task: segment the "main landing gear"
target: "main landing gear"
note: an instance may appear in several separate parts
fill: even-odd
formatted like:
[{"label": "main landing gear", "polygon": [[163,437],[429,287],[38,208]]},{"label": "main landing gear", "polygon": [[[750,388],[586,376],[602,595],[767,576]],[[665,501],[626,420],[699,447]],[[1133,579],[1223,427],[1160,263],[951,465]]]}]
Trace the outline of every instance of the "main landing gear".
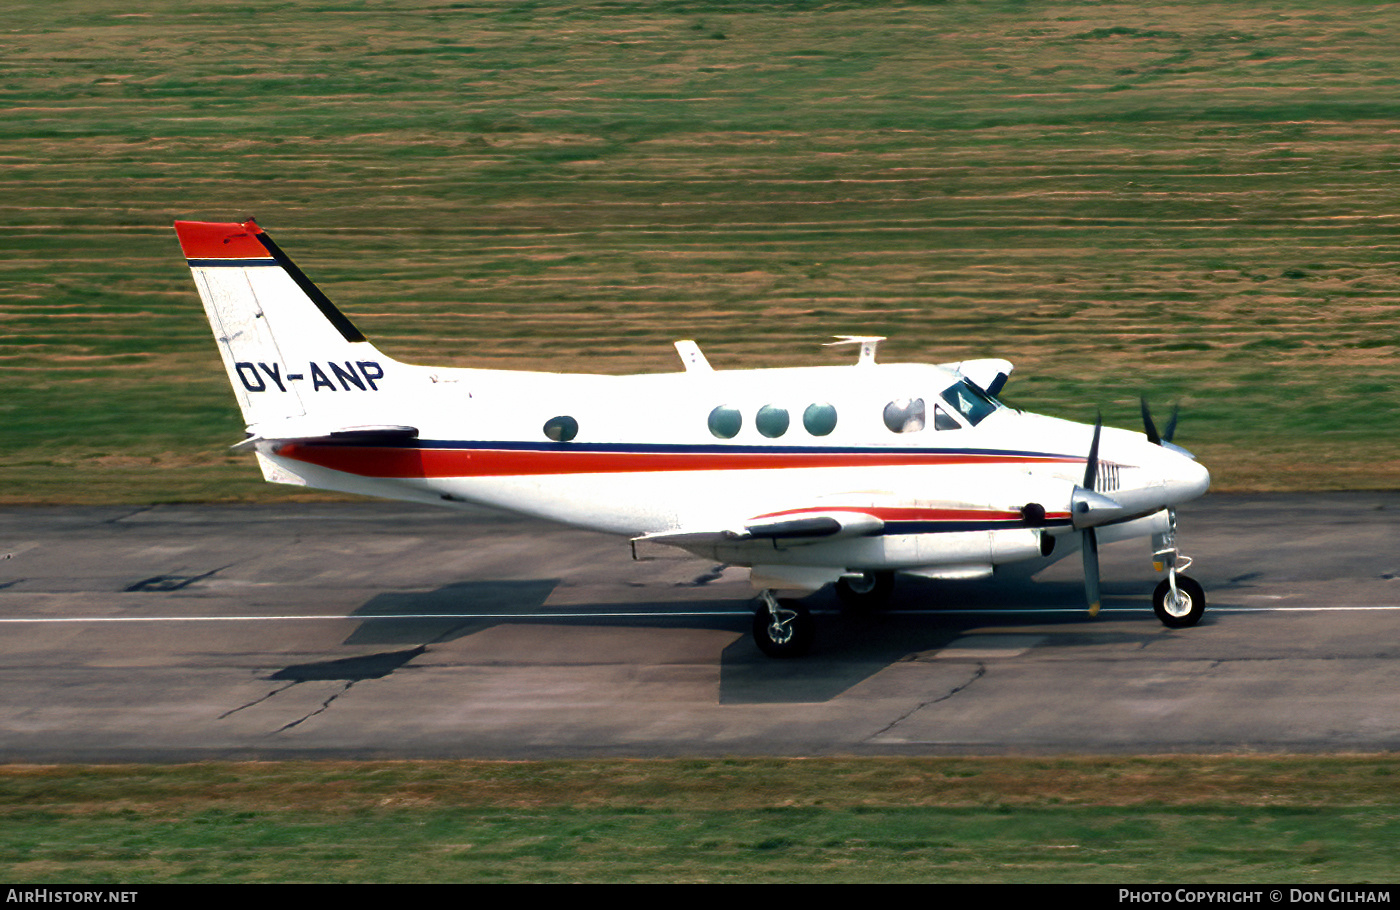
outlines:
[{"label": "main landing gear", "polygon": [[842,606],[854,613],[867,613],[881,609],[888,603],[894,588],[894,573],[887,571],[872,571],[861,573],[854,573],[841,576],[834,584],[834,590]]},{"label": "main landing gear", "polygon": [[769,657],[786,658],[803,656],[811,649],[814,632],[814,624],[808,608],[797,600],[778,599],[771,590],[765,589],[760,593],[761,603],[755,613],[753,624],[753,636],[758,648]]},{"label": "main landing gear", "polygon": [[[753,623],[753,637],[760,650],[769,657],[786,658],[803,656],[811,650],[814,637],[814,622],[807,606],[800,601],[777,597],[770,588],[760,592],[760,603],[755,612]],[[835,593],[843,605],[853,613],[870,613],[887,605],[894,587],[894,572],[877,571],[843,575],[835,584]]]}]

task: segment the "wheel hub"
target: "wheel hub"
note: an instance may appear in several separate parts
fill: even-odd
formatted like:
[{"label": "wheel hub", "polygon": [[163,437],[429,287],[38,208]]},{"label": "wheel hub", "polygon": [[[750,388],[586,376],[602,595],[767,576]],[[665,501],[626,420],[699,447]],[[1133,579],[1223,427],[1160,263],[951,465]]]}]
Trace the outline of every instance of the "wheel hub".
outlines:
[{"label": "wheel hub", "polygon": [[1167,593],[1163,603],[1164,610],[1173,617],[1184,617],[1191,612],[1193,604],[1191,596],[1182,590]]},{"label": "wheel hub", "polygon": [[793,625],[793,620],[797,615],[795,611],[781,609],[777,610],[770,610],[770,619],[768,630],[770,639],[776,644],[781,645],[788,644],[792,639],[794,634]]}]

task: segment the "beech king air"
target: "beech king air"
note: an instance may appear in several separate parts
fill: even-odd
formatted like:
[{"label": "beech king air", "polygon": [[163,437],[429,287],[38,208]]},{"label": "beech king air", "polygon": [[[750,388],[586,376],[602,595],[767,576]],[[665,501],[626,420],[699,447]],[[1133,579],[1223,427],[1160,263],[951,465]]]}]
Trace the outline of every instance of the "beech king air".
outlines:
[{"label": "beech king air", "polygon": [[1154,592],[1155,615],[1170,628],[1195,625],[1207,606],[1200,584],[1179,572],[1191,562],[1176,550],[1175,507],[1206,492],[1210,475],[1187,451],[1171,443],[1176,417],[1159,433],[1143,403],[1144,433],[1069,422],[1007,408],[995,398],[1013,369],[1006,360],[982,359],[936,365],[876,363],[877,338],[843,337],[861,349],[856,363],[844,366],[714,371],[694,341],[675,342],[684,370],[677,373],[617,376],[431,367],[400,363],[380,353],[252,220],[242,223],[176,222],[175,226],[247,426],[247,438],[233,448],[253,452],[267,481],[441,505],[478,504],[629,537],[633,544],[670,545],[719,562],[747,567],[759,598],[753,626],[754,641],[769,656],[796,656],[811,648],[814,621],[799,597],[830,584],[850,607],[873,607],[888,599],[896,573],[943,579],[982,578],[1014,563],[1035,569],[1080,549],[1090,615],[1100,607],[1098,544],[1136,537],[1150,538],[1155,568],[1166,575]]}]

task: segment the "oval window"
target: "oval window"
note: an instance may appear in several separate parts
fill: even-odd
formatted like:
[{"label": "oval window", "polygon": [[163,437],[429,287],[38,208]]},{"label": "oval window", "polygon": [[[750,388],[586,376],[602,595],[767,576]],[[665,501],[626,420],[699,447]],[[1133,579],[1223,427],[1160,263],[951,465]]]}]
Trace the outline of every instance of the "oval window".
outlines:
[{"label": "oval window", "polygon": [[806,430],[813,436],[826,436],[834,430],[837,422],[837,416],[835,407],[827,403],[815,403],[808,406],[803,415],[803,423]]},{"label": "oval window", "polygon": [[901,433],[915,432],[924,429],[925,423],[925,407],[923,398],[913,400],[905,399],[894,400],[885,406],[883,414],[884,423],[892,432]]},{"label": "oval window", "polygon": [[730,406],[718,406],[711,411],[708,420],[708,426],[710,431],[716,438],[729,439],[737,435],[742,426],[742,415],[738,409]]},{"label": "oval window", "polygon": [[550,419],[544,424],[543,431],[548,439],[558,442],[565,442],[573,440],[576,436],[578,431],[578,422],[570,416],[558,416]]},{"label": "oval window", "polygon": [[789,426],[790,420],[787,410],[773,405],[766,405],[759,410],[756,419],[756,426],[761,434],[769,438],[776,438],[785,434]]}]

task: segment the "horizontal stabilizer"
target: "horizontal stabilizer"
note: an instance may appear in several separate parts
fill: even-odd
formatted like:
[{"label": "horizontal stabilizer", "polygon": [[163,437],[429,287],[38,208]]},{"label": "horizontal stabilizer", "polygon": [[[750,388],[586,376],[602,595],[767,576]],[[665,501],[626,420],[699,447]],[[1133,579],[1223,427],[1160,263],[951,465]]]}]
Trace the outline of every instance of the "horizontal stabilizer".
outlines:
[{"label": "horizontal stabilizer", "polygon": [[334,443],[339,442],[364,445],[405,441],[418,437],[418,428],[408,426],[386,425],[358,426],[334,428],[313,428],[304,424],[292,424],[263,429],[231,447],[234,451],[243,451],[253,448],[260,442]]}]

